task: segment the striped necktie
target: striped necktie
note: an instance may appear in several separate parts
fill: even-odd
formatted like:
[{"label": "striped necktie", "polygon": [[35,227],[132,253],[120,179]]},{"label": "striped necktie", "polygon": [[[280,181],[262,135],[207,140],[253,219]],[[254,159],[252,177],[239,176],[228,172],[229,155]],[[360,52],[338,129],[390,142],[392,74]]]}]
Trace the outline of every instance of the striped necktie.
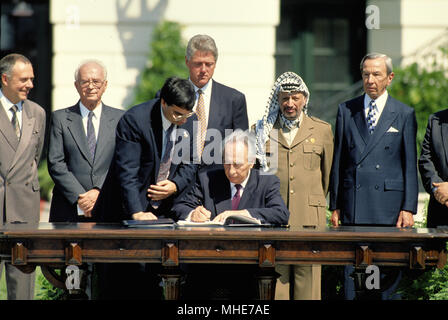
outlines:
[{"label": "striped necktie", "polygon": [[18,107],[15,105],[13,105],[10,109],[12,112],[12,117],[11,122],[16,135],[18,139],[19,140],[20,140],[21,134],[20,125],[18,119],[17,113],[18,111]]}]

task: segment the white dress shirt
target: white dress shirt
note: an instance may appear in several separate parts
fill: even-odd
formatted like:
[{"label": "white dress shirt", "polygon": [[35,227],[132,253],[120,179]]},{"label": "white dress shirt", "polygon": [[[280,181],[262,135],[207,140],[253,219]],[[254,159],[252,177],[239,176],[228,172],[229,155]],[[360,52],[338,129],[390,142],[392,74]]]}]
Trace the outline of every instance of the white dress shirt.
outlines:
[{"label": "white dress shirt", "polygon": [[[98,135],[100,123],[100,119],[102,111],[102,103],[101,103],[92,111],[93,113],[92,122],[94,127],[95,135],[96,140],[98,140]],[[80,111],[82,119],[82,121],[85,132],[84,132],[87,138],[87,127],[88,117],[90,110],[82,104],[81,100],[79,103],[80,107]]]},{"label": "white dress shirt", "polygon": [[[376,105],[376,124],[378,124],[378,121],[384,109],[386,102],[387,102],[388,94],[387,90],[385,90],[385,91],[381,96],[374,100]],[[366,119],[369,111],[369,105],[371,100],[373,100],[367,95],[369,94],[365,94],[364,103],[364,109]]]},{"label": "white dress shirt", "polygon": [[[10,122],[12,121],[13,113],[11,109],[11,108],[14,104],[7,97],[3,95],[3,94],[0,88],[0,100],[7,115]],[[18,119],[20,130],[22,129],[22,118],[23,102],[21,101],[14,105],[16,105],[18,109],[16,113]]]}]

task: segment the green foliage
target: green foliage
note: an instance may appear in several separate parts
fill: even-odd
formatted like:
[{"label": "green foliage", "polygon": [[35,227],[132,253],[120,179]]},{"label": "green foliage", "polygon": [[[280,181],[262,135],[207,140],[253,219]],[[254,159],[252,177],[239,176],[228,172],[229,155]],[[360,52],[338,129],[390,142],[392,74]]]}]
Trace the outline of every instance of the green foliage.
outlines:
[{"label": "green foliage", "polygon": [[50,200],[52,191],[54,186],[54,183],[50,176],[48,172],[47,161],[43,159],[40,163],[38,170],[38,176],[40,187],[40,191],[41,199],[48,201]]},{"label": "green foliage", "polygon": [[165,21],[156,27],[153,33],[150,48],[150,53],[148,59],[148,64],[142,74],[140,83],[136,90],[134,105],[154,98],[158,90],[160,90],[167,78],[173,76],[184,78],[188,78],[188,71],[185,62],[185,45],[182,40],[181,33],[181,28],[178,23]]},{"label": "green foliage", "polygon": [[64,291],[61,289],[55,287],[46,280],[46,278],[40,273],[41,274],[36,274],[37,276],[36,284],[37,290],[35,299],[38,300],[59,300],[63,299],[64,295]]},{"label": "green foliage", "polygon": [[437,269],[433,268],[428,270],[421,271],[411,270],[404,270],[404,275],[399,287],[398,291],[402,296],[403,299],[408,300],[448,300],[448,264],[442,269]]},{"label": "green foliage", "polygon": [[447,48],[439,48],[443,59],[435,59],[431,66],[425,67],[420,66],[416,63],[402,68],[398,68],[394,69],[395,77],[389,89],[390,94],[395,98],[412,107],[415,109],[418,127],[417,138],[417,146],[420,148],[425,132],[429,115],[433,113],[448,107],[448,85],[447,68],[440,62],[445,60],[448,56],[448,52]]}]

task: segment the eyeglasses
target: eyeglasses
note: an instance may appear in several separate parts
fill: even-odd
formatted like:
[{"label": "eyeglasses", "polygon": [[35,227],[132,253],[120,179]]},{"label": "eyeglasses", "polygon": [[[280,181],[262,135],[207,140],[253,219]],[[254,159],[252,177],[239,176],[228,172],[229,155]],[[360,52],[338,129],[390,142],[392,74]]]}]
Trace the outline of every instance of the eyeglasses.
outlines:
[{"label": "eyeglasses", "polygon": [[93,80],[80,80],[79,82],[81,86],[81,87],[86,88],[90,86],[91,83],[95,88],[99,88],[103,85],[104,81],[105,80],[99,80],[95,79]]},{"label": "eyeglasses", "polygon": [[196,113],[193,111],[186,114],[182,114],[176,111],[173,111],[172,115],[174,120],[177,121],[191,117],[191,116]]}]

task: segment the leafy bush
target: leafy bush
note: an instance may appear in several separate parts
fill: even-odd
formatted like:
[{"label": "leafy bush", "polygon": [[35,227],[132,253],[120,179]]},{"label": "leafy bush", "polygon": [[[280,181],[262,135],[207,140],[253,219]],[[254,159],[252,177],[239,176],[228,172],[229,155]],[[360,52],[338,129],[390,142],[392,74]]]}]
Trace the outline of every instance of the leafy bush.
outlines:
[{"label": "leafy bush", "polygon": [[48,172],[47,161],[43,159],[40,163],[38,170],[38,176],[40,187],[40,193],[41,199],[48,201],[50,200],[52,191],[54,186],[54,183]]},{"label": "leafy bush", "polygon": [[37,278],[37,287],[36,300],[59,300],[63,299],[64,295],[64,290],[55,287],[51,284],[48,281],[43,275],[42,273],[37,274],[36,272]]},{"label": "leafy bush", "polygon": [[178,23],[165,21],[159,24],[155,29],[153,33],[147,65],[142,74],[141,80],[135,94],[134,104],[141,103],[154,98],[156,94],[161,88],[168,77],[175,76],[186,78],[188,77],[188,71],[185,62],[185,45],[182,40],[181,33],[181,28]]},{"label": "leafy bush", "polygon": [[447,69],[442,62],[448,58],[448,48],[440,48],[441,59],[436,59],[428,66],[424,67],[415,63],[403,68],[394,68],[395,77],[389,89],[390,94],[395,98],[412,107],[415,109],[418,127],[417,138],[417,144],[419,151],[423,140],[429,115],[433,113],[448,107],[448,84]]}]

